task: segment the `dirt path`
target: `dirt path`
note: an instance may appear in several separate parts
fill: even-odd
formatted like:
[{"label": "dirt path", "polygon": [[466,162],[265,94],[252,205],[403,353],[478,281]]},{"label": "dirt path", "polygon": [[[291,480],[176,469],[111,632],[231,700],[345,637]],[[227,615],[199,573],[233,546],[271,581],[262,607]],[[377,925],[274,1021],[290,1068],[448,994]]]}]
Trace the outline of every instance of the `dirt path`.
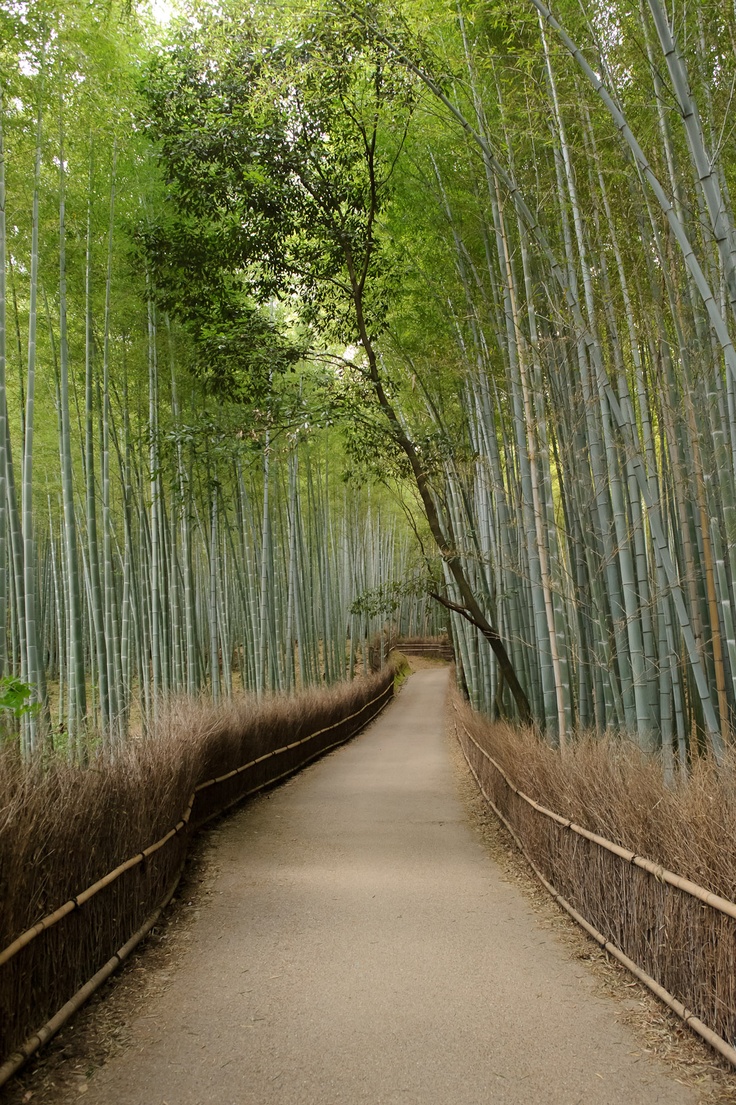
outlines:
[{"label": "dirt path", "polygon": [[456,791],[443,719],[447,670],[436,667],[413,675],[395,703],[364,735],[242,811],[223,828],[213,897],[196,920],[187,952],[169,982],[132,1026],[132,1045],[90,1079],[85,1105],[450,1105],[620,1105],[694,1105],[696,1097],[659,1064],[641,1054],[633,1036],[614,1020],[615,1002],[596,996],[592,979],[539,924],[520,890],[503,880],[470,826]]}]

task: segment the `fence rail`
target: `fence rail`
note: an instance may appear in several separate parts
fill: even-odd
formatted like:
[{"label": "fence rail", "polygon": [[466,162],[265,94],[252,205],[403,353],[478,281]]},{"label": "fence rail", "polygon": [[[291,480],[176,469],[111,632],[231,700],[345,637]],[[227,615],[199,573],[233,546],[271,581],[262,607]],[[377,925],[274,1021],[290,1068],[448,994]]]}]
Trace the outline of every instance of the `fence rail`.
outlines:
[{"label": "fence rail", "polygon": [[455,658],[455,652],[452,643],[445,638],[438,639],[408,640],[397,639],[391,646],[388,652],[396,650],[406,655],[414,655],[419,656],[426,655],[447,660],[452,662]]},{"label": "fence rail", "polygon": [[[736,907],[734,903],[568,820],[524,794],[467,728],[456,707],[455,734],[482,796],[511,834],[531,867],[550,894],[600,945],[628,969],[730,1063],[736,1068],[736,1049],[729,1041],[736,1016],[734,997],[734,958]],[[597,863],[587,850],[566,866],[554,856],[565,850],[565,837],[583,840],[601,854],[616,857],[618,870]],[[683,955],[691,951],[694,940],[720,953],[694,963],[695,970],[683,969]],[[551,840],[524,822],[519,805],[554,828],[555,838]],[[630,881],[637,870],[646,874],[652,891],[648,896]],[[662,983],[670,975],[682,983],[684,1002]],[[688,1006],[709,1005],[713,1021],[720,1033]],[[566,898],[555,885],[555,868],[566,875]],[[662,900],[667,893],[685,897],[693,906],[683,908],[683,902]],[[618,930],[619,939],[611,940],[595,925]],[[722,925],[708,923],[707,914],[711,910],[722,918]],[[581,885],[576,885],[576,873],[585,870]],[[648,958],[646,971],[637,958]],[[615,920],[609,915],[613,909],[620,914]],[[643,946],[647,956],[634,954]],[[647,933],[632,931],[637,924]],[[585,913],[593,913],[594,925]],[[574,906],[568,897],[578,898]]]}]

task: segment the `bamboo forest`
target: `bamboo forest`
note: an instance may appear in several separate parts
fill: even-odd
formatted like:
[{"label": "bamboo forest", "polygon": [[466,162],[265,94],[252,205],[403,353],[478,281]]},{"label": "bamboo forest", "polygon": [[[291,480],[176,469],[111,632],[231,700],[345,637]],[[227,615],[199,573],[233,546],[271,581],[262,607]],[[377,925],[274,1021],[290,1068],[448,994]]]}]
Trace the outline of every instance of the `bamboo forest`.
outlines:
[{"label": "bamboo forest", "polygon": [[474,705],[490,714],[533,722],[561,747],[577,730],[624,731],[663,755],[667,771],[707,748],[718,759],[730,741],[736,706],[736,352],[736,240],[730,196],[733,180],[734,11],[720,0],[667,11],[660,2],[564,5],[553,14],[541,1],[388,7],[192,4],[158,19],[144,5],[6,1],[1,5],[0,350],[0,659],[8,721],[26,756],[54,744],[80,756],[91,734],[111,746],[149,728],[165,695],[281,689],[352,675],[377,633],[452,630],[462,680]]},{"label": "bamboo forest", "polygon": [[[506,1102],[697,1105],[736,1100],[736,310],[736,0],[414,0],[0,0],[0,1089],[11,1080],[9,1104],[61,1105],[104,1066],[88,1105],[177,1103],[478,1105],[502,1077]],[[589,970],[630,1007],[648,986],[640,1036],[582,985]],[[75,1013],[130,956],[120,992]],[[657,1089],[654,1051],[684,1073]],[[563,924],[580,943],[561,950]]]}]

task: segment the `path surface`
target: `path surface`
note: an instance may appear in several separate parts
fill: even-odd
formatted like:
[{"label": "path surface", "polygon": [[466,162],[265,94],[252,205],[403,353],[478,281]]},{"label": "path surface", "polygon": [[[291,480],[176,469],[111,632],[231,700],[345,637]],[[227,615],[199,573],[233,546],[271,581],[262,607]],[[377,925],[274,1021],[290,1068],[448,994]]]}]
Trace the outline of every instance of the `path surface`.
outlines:
[{"label": "path surface", "polygon": [[397,700],[365,734],[233,817],[223,830],[214,895],[198,916],[188,950],[166,987],[133,1026],[133,1044],[91,1079],[85,1105],[457,1105],[694,1105],[696,1097],[655,1061],[642,1056],[633,1036],[615,1021],[616,1002],[596,996],[592,980],[539,923],[522,894],[502,877],[468,823],[454,780],[444,714],[447,671],[439,668],[413,674]]}]

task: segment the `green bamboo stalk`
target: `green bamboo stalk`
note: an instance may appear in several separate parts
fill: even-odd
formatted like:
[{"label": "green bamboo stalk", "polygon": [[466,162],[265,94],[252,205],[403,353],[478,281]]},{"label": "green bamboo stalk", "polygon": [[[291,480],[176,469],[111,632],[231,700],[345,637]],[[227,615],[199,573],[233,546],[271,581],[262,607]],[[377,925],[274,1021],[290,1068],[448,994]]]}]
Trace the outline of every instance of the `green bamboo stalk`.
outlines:
[{"label": "green bamboo stalk", "polygon": [[5,628],[7,622],[8,600],[7,586],[8,564],[7,533],[8,526],[7,513],[7,494],[6,451],[7,430],[6,421],[6,262],[6,196],[4,140],[4,112],[3,87],[0,83],[0,679],[7,674],[7,640]]},{"label": "green bamboo stalk", "polygon": [[79,576],[77,527],[74,499],[74,487],[69,400],[69,362],[67,324],[66,236],[65,211],[66,173],[63,114],[63,104],[60,113],[59,199],[59,409],[64,542],[65,584],[67,607],[69,612],[68,631],[69,648],[68,655],[68,706],[66,720],[70,758],[76,758],[78,749],[78,737],[86,715],[86,687],[82,624],[82,606]]},{"label": "green bamboo stalk", "polygon": [[[36,128],[36,143],[32,227],[26,395],[25,440],[23,459],[22,504],[24,594],[26,652],[25,676],[32,689],[31,703],[41,703],[40,692],[42,678],[38,648],[36,561],[33,524],[33,460],[38,278],[39,199],[41,166],[42,108],[39,97]],[[24,753],[29,756],[38,751],[38,726],[35,714],[32,710],[24,719],[23,734]]]},{"label": "green bamboo stalk", "polygon": [[150,521],[149,533],[150,543],[150,569],[148,583],[150,598],[150,647],[152,710],[153,725],[157,723],[162,682],[161,659],[161,602],[160,539],[159,516],[161,507],[157,440],[158,436],[158,399],[156,321],[155,309],[149,290],[147,306],[148,326],[148,387],[149,393],[148,416],[149,451]]},{"label": "green bamboo stalk", "polygon": [[92,210],[94,179],[94,147],[91,139],[88,190],[85,273],[85,458],[87,546],[87,563],[90,580],[91,617],[94,628],[94,639],[100,722],[106,742],[109,741],[109,692],[107,674],[107,644],[105,636],[104,608],[99,565],[99,549],[97,523],[95,454],[94,447],[94,339],[92,301]]}]

